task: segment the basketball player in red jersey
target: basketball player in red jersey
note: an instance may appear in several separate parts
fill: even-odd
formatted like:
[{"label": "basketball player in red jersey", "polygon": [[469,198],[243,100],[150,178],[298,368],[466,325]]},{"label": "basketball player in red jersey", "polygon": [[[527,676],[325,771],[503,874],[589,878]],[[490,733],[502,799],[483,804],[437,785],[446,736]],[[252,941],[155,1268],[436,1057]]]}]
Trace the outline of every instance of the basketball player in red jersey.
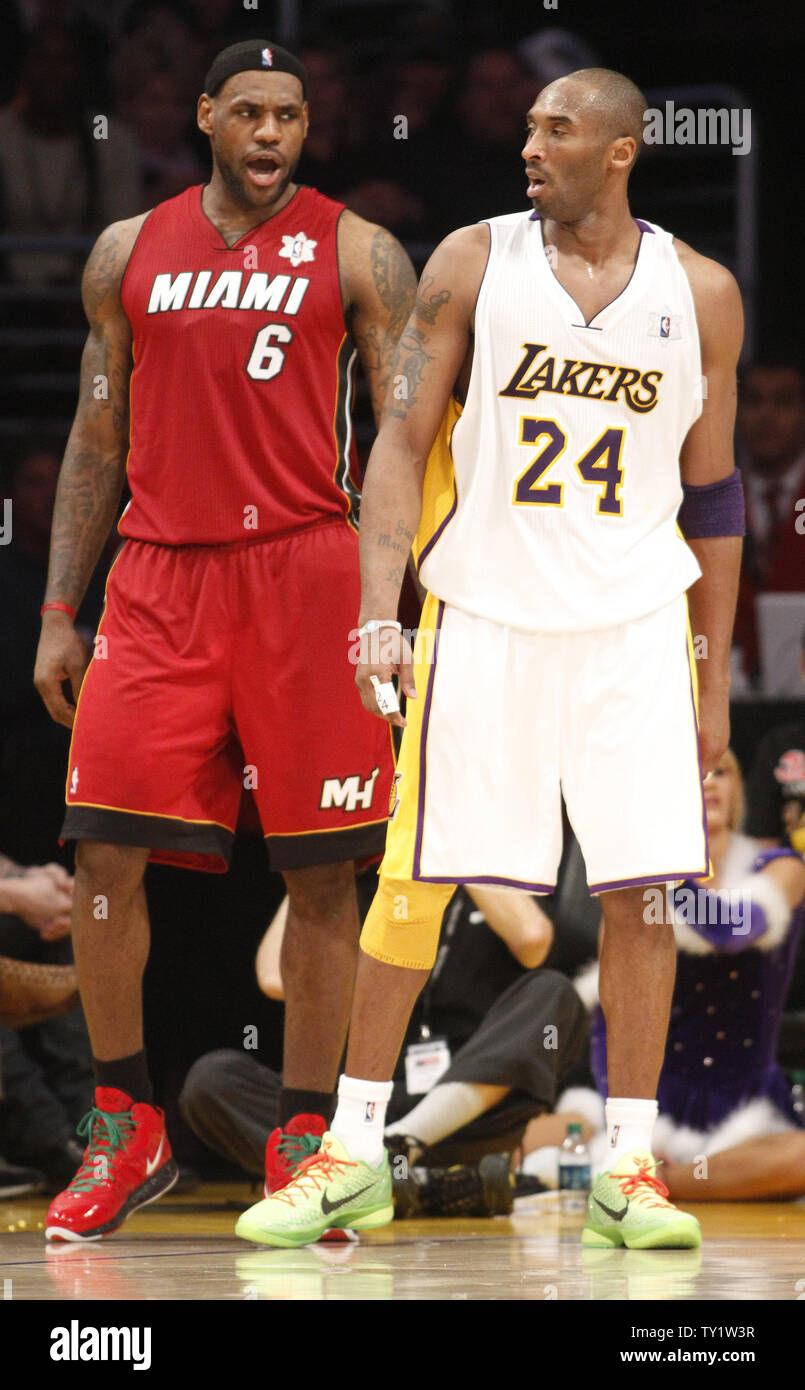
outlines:
[{"label": "basketball player in red jersey", "polygon": [[[382,850],[393,763],[389,731],[362,709],[344,646],[359,600],[357,521],[359,485],[349,414],[356,355],[361,358],[378,418],[399,334],[413,303],[416,277],[402,249],[391,235],[292,179],[308,126],[305,71],[295,57],[267,41],[226,48],[212,63],[198,107],[198,124],[212,141],[211,181],[103,232],[89,258],[82,287],[90,331],[83,359],[80,401],[60,477],[35,682],[54,720],[73,727],[63,836],[77,845],[73,938],[96,1069],[95,1105],[82,1126],[88,1143],[80,1172],[49,1209],[45,1234],[52,1239],[98,1239],[171,1186],[177,1175],[160,1111],[153,1107],[142,1034],[141,984],[150,935],[143,879],[147,859],[222,872],[227,866],[243,786],[253,788],[273,866],[283,872],[290,903],[282,965],[287,994],[281,1126],[269,1142],[268,1181],[276,1187],[325,1129],[347,1026],[359,931],[352,860]],[[126,466],[132,496],[118,527],[124,541],[109,575],[106,607],[87,676],[73,619],[115,515]],[[71,682],[76,708],[62,694],[64,679]]]}]

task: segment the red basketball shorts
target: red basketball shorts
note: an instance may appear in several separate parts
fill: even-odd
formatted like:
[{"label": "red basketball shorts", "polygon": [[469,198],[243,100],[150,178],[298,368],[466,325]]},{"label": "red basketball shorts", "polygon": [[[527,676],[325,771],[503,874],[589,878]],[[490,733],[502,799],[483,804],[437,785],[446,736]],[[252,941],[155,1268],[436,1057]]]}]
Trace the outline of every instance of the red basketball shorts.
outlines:
[{"label": "red basketball shorts", "polygon": [[79,698],[68,766],[64,837],[150,847],[152,860],[221,872],[228,864],[243,789],[252,789],[274,869],[294,869],[382,853],[394,762],[389,726],[362,709],[348,653],[359,606],[358,540],[347,524],[335,518],[271,540],[227,546],[171,547],[127,539],[109,573],[106,605]]}]

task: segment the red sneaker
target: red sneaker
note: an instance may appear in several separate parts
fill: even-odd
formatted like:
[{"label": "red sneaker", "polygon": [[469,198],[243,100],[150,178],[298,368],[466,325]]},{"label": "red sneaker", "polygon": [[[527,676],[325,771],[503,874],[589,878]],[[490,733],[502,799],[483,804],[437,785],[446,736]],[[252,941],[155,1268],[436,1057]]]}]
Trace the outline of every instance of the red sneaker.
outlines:
[{"label": "red sneaker", "polygon": [[172,1187],[178,1176],[178,1167],[173,1158],[165,1129],[163,1112],[150,1104],[133,1103],[130,1097],[119,1090],[99,1087],[95,1092],[95,1105],[80,1122],[77,1132],[87,1139],[82,1165],[67,1189],[55,1198],[48,1209],[45,1226],[46,1240],[86,1241],[95,1240],[118,1229],[133,1211],[157,1199]]},{"label": "red sneaker", "polygon": [[276,1128],[270,1135],[266,1145],[264,1194],[267,1198],[290,1182],[300,1163],[318,1152],[321,1144],[321,1138],[328,1126],[322,1115],[302,1114],[292,1118],[284,1129]]}]

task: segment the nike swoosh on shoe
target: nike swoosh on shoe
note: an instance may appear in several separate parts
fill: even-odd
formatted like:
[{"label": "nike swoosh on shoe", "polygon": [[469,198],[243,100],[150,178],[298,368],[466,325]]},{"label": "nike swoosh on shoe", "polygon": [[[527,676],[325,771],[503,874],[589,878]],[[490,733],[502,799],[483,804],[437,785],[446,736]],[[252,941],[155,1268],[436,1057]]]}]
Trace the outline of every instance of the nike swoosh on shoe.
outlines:
[{"label": "nike swoosh on shoe", "polygon": [[159,1165],[164,1146],[164,1132],[160,1139],[159,1147],[153,1160],[146,1160],[146,1174],[149,1178]]},{"label": "nike swoosh on shoe", "polygon": [[621,1221],[625,1216],[628,1210],[629,1205],[628,1201],[621,1210],[615,1211],[609,1207],[598,1198],[593,1198],[597,1205],[611,1218],[616,1221]]},{"label": "nike swoosh on shoe", "polygon": [[356,1197],[370,1190],[373,1184],[370,1183],[357,1191],[350,1194],[346,1197],[333,1202],[329,1200],[326,1192],[322,1195],[321,1206],[322,1213],[326,1215],[353,1202]]}]

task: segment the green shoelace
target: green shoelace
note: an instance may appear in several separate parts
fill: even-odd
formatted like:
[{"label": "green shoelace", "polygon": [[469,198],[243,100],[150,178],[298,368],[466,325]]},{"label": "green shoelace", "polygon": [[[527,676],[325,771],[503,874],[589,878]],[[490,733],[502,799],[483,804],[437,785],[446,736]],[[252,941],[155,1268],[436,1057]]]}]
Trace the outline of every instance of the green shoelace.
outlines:
[{"label": "green shoelace", "polygon": [[[76,1133],[88,1142],[82,1166],[69,1186],[72,1191],[85,1192],[109,1179],[111,1175],[110,1157],[123,1146],[133,1133],[136,1127],[131,1111],[114,1113],[105,1112],[93,1106],[78,1124]],[[103,1157],[103,1164],[97,1161]]]},{"label": "green shoelace", "polygon": [[319,1151],[321,1144],[321,1137],[307,1133],[298,1136],[286,1134],[279,1142],[277,1146],[277,1152],[290,1163],[296,1166],[307,1158],[313,1156]]}]

